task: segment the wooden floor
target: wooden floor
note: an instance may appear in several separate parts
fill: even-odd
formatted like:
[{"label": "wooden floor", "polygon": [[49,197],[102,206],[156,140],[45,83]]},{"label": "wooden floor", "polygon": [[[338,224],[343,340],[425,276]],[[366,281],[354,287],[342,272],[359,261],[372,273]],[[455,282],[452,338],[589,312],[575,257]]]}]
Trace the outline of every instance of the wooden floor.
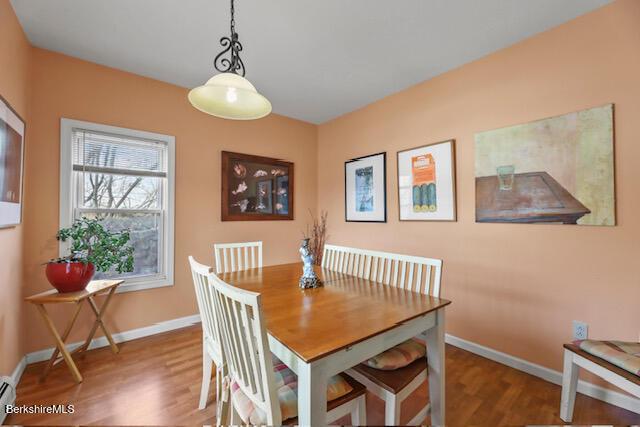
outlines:
[{"label": "wooden floor", "polygon": [[[8,424],[21,425],[189,425],[215,424],[215,405],[211,404],[203,411],[197,410],[201,373],[201,333],[197,326],[120,344],[121,354],[113,355],[108,348],[93,350],[78,359],[78,365],[85,379],[82,384],[76,385],[65,366],[57,366],[44,383],[37,383],[43,365],[30,365],[19,383],[17,405],[74,404],[74,414],[11,415],[4,422]],[[448,345],[446,351],[446,367],[447,425],[487,425],[562,424],[558,414],[561,387]],[[640,416],[582,395],[577,395],[574,424],[640,424]],[[367,416],[369,425],[383,424],[383,403],[370,394],[367,398]],[[427,394],[426,384],[403,405],[403,423],[411,418]]]}]

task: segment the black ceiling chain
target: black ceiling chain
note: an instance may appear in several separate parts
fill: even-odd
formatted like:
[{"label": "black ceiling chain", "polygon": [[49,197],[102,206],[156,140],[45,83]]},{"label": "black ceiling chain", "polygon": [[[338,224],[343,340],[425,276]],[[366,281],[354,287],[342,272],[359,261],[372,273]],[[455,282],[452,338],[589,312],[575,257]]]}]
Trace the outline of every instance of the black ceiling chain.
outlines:
[{"label": "black ceiling chain", "polygon": [[[223,73],[229,72],[237,74],[245,77],[246,71],[242,60],[240,57],[240,53],[243,49],[242,44],[238,41],[239,36],[235,30],[235,11],[234,0],[231,0],[231,14],[230,29],[231,33],[230,37],[222,37],[220,40],[220,44],[224,49],[215,57],[214,66],[217,70]],[[223,57],[228,53],[230,53],[230,58]]]},{"label": "black ceiling chain", "polygon": [[231,34],[234,34],[235,32],[235,11],[234,0],[231,0],[231,17],[230,26]]}]

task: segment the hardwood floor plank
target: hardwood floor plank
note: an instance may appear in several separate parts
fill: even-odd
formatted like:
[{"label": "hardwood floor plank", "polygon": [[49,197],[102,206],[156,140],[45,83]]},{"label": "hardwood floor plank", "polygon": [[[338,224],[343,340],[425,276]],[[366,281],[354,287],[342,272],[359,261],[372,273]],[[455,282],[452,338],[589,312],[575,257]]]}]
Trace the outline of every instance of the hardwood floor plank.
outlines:
[{"label": "hardwood floor plank", "polygon": [[[43,363],[28,366],[18,386],[17,405],[75,404],[74,414],[24,414],[10,415],[4,423],[18,425],[192,425],[215,424],[215,397],[212,385],[209,405],[202,411],[197,409],[200,389],[202,346],[200,327],[196,326],[119,344],[121,353],[114,355],[108,347],[89,351],[76,362],[84,377],[84,383],[77,385],[65,366],[55,366],[44,383],[37,382],[44,367]],[[484,426],[542,424],[563,424],[559,417],[560,387],[537,378],[452,346],[446,346],[447,394],[447,425],[473,425]],[[579,394],[576,400],[574,424],[640,425],[640,416],[594,399]],[[419,409],[428,395],[428,389],[425,383],[403,405],[401,422],[408,422]],[[367,420],[370,425],[381,425],[384,420],[384,402],[372,395],[367,395]],[[348,417],[339,421],[349,425]]]}]

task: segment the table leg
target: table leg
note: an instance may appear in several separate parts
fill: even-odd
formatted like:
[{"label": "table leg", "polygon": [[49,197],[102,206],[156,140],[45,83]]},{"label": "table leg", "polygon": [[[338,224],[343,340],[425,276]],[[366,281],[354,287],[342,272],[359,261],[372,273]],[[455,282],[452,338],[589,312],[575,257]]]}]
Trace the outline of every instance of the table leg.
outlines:
[{"label": "table leg", "polygon": [[96,319],[88,337],[82,347],[87,349],[96,332],[98,327],[100,327],[109,343],[110,346],[113,353],[117,354],[119,350],[111,335],[103,323],[102,318],[116,289],[114,286],[109,292],[105,301],[99,310],[93,298],[94,297],[88,297],[87,301],[95,315]]},{"label": "table leg", "polygon": [[442,308],[437,310],[436,319],[436,325],[430,329],[426,331],[426,339],[428,370],[429,393],[431,408],[431,425],[445,425],[445,324],[445,310]]},{"label": "table leg", "polygon": [[324,374],[323,370],[318,367],[311,364],[304,364],[298,375],[298,424],[301,426],[323,426],[327,425],[327,409],[326,394],[328,378]]},{"label": "table leg", "polygon": [[[64,343],[66,341],[81,310],[82,306],[80,303],[76,303],[76,309],[63,334],[61,337],[61,341]],[[56,347],[50,359],[42,373],[40,377],[40,381],[44,381],[49,372],[56,362],[60,350]]]},{"label": "table leg", "polygon": [[[43,304],[35,304],[38,310],[42,316],[48,329],[53,336],[56,343],[57,348],[61,354],[70,370],[75,380],[79,383],[83,381],[83,378],[69,353],[66,348],[63,340],[58,333],[52,320],[48,314]],[[77,311],[73,319],[74,323],[77,316]],[[71,324],[68,328],[70,329]]]}]

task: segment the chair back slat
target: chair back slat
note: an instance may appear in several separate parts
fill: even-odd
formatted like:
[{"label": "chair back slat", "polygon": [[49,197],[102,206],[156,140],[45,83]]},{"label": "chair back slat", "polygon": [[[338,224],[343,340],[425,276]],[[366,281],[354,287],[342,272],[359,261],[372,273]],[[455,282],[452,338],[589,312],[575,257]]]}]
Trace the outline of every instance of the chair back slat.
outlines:
[{"label": "chair back slat", "polygon": [[371,273],[372,261],[373,257],[369,255],[368,254],[365,258],[365,262],[363,274],[361,278],[370,277]]},{"label": "chair back slat", "polygon": [[188,257],[191,269],[198,307],[201,318],[203,333],[203,338],[210,340],[214,349],[220,357],[222,357],[221,340],[212,299],[210,297],[211,290],[209,284],[209,276],[214,270],[210,267],[199,263],[191,256]]},{"label": "chair back slat", "polygon": [[435,270],[432,287],[434,289],[431,291],[434,295],[438,295],[440,294],[441,282],[441,276],[442,272],[441,269],[435,269]]},{"label": "chair back slat", "polygon": [[441,288],[441,280],[442,260],[423,257],[412,256],[325,244],[322,263],[322,267],[329,270],[351,275],[387,285],[422,293],[428,295],[439,297]]},{"label": "chair back slat", "polygon": [[424,266],[420,264],[416,264],[416,277],[415,282],[412,289],[416,292],[420,292],[420,289],[422,277],[422,273]]},{"label": "chair back slat", "polygon": [[210,280],[213,291],[213,301],[217,316],[219,320],[223,344],[230,376],[255,407],[266,413],[268,425],[280,425],[282,417],[276,391],[271,354],[269,348],[267,334],[261,308],[261,299],[259,294],[233,287],[212,274]]},{"label": "chair back slat", "polygon": [[359,273],[359,269],[360,255],[358,254],[353,254],[352,259],[353,257],[352,265],[352,269],[351,275],[355,276],[357,277]]},{"label": "chair back slat", "polygon": [[254,268],[260,268],[263,266],[262,259],[262,241],[256,242],[232,243],[214,245],[214,252],[216,264],[216,273],[219,274],[246,270]]},{"label": "chair back slat", "polygon": [[409,266],[408,275],[406,283],[404,287],[405,289],[412,290],[413,285],[414,271],[416,264],[414,263],[410,263]]},{"label": "chair back slat", "polygon": [[377,282],[381,282],[382,278],[382,272],[381,274],[382,268],[381,261],[380,257],[372,256],[375,268],[372,270],[370,278]]},{"label": "chair back slat", "polygon": [[249,261],[250,255],[252,260],[251,262],[253,262],[253,257],[252,255],[253,251],[253,247],[252,247],[250,248],[249,248],[245,251],[243,251],[243,256],[244,254],[243,260],[243,264],[244,266],[248,266],[249,265]]},{"label": "chair back slat", "polygon": [[392,265],[393,261],[390,259],[384,259],[385,277],[383,283],[387,285],[391,285],[391,279]]}]

